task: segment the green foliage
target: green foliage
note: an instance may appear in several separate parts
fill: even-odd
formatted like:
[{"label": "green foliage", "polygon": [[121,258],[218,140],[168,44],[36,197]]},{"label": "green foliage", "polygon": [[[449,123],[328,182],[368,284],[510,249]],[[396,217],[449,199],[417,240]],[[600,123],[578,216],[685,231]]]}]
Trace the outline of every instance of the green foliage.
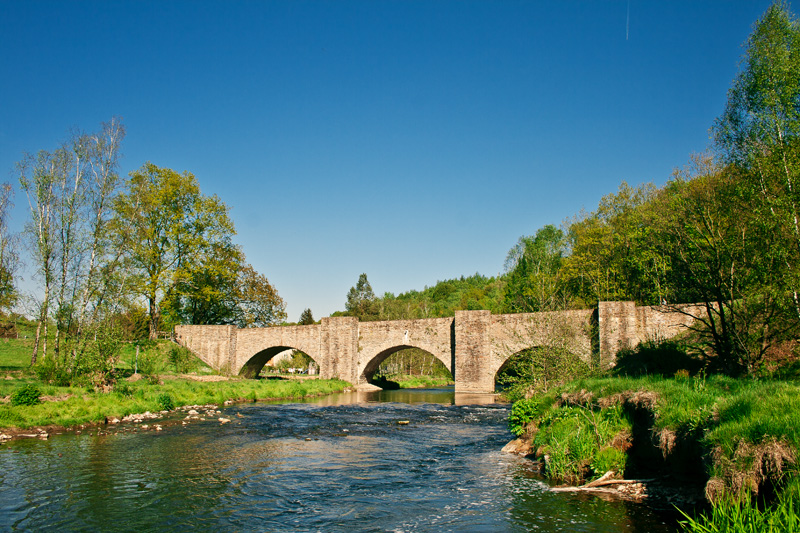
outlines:
[{"label": "green foliage", "polygon": [[544,346],[527,349],[514,355],[508,359],[497,375],[497,383],[503,390],[505,396],[512,401],[531,393],[544,393],[551,389],[562,385],[572,380],[592,375],[593,371],[592,367],[578,356],[561,346]]},{"label": "green foliage", "polygon": [[683,531],[698,533],[740,532],[747,533],[780,533],[800,531],[800,485],[796,478],[791,480],[779,494],[775,502],[770,505],[759,505],[756,499],[749,494],[739,497],[727,496],[714,503],[710,513],[704,513],[695,518],[680,510],[685,520],[680,522]]},{"label": "green foliage", "polygon": [[119,330],[111,323],[103,322],[88,331],[83,343],[77,339],[72,339],[62,345],[62,350],[58,353],[49,352],[34,365],[33,370],[42,381],[56,385],[65,386],[70,384],[101,388],[114,382],[116,369],[119,360],[121,344]]},{"label": "green foliage", "polygon": [[[488,278],[479,274],[471,276],[437,282],[433,287],[426,287],[421,291],[414,290],[396,295],[388,292],[376,299],[369,319],[378,320],[389,320],[431,318],[454,316],[456,310],[472,310],[487,309],[496,313],[503,312],[503,289],[505,282],[503,278]],[[332,316],[338,316],[344,313],[337,312]]]},{"label": "green foliage", "polygon": [[189,373],[197,370],[198,366],[198,361],[194,354],[190,350],[178,345],[174,345],[169,348],[168,357],[169,361],[177,373]]},{"label": "green foliage", "polygon": [[315,324],[315,322],[311,309],[305,308],[301,314],[297,325],[311,325]]},{"label": "green foliage", "polygon": [[163,359],[157,350],[142,350],[139,355],[138,368],[139,372],[146,376],[148,380],[154,383],[158,383],[159,379],[159,375],[163,372],[165,364]]},{"label": "green foliage", "polygon": [[[97,392],[88,392],[83,388],[50,386],[45,392],[50,395],[63,397],[62,401],[45,401],[37,405],[12,407],[0,404],[0,427],[13,426],[23,428],[53,424],[63,426],[69,426],[102,421],[106,418],[116,417],[121,418],[127,414],[163,410],[163,405],[158,398],[163,394],[169,395],[175,406],[212,403],[221,404],[227,400],[243,399],[253,394],[260,399],[275,399],[319,395],[342,391],[350,384],[337,380],[309,380],[301,384],[291,380],[236,380],[209,382],[201,382],[183,379],[173,379],[159,385],[140,380],[134,385],[118,384],[116,394],[105,394]],[[6,380],[1,380],[0,387],[8,386]],[[128,389],[131,393],[119,393]]]},{"label": "green foliage", "polygon": [[24,385],[18,389],[11,395],[10,402],[12,406],[30,406],[40,403],[40,397],[42,394],[39,388],[35,384],[28,384]]},{"label": "green foliage", "polygon": [[0,187],[0,313],[13,307],[18,298],[18,293],[14,280],[15,271],[18,266],[17,240],[9,231],[10,214],[13,207],[13,195],[14,191],[10,184],[2,183]]},{"label": "green foliage", "polygon": [[175,405],[174,401],[172,397],[169,393],[160,393],[157,398],[157,402],[161,410],[169,411],[174,409]]},{"label": "green foliage", "polygon": [[300,369],[307,371],[313,360],[309,355],[299,350],[294,350],[290,357],[286,357],[280,360],[276,366],[279,371],[286,371],[289,369]]},{"label": "green foliage", "polygon": [[614,375],[623,375],[633,377],[647,375],[657,375],[665,377],[674,376],[682,370],[686,371],[686,375],[695,375],[702,369],[703,365],[702,361],[689,355],[685,346],[678,342],[670,340],[671,341],[646,341],[631,349],[624,349],[617,353],[615,366],[613,371]]},{"label": "green foliage", "polygon": [[553,400],[547,396],[542,397],[518,400],[512,404],[512,408],[509,417],[509,429],[511,433],[519,437],[523,435],[531,421],[538,417],[548,408]]},{"label": "green foliage", "polygon": [[54,354],[48,354],[44,357],[39,359],[33,367],[34,372],[41,381],[60,386],[66,386],[70,384],[72,380],[72,376],[64,360],[59,360]]},{"label": "green foliage", "polygon": [[115,385],[114,390],[116,392],[122,396],[126,397],[130,397],[134,394],[134,390],[129,383],[122,382]]},{"label": "green foliage", "polygon": [[596,409],[590,406],[574,406],[554,407],[544,412],[536,422],[538,430],[532,442],[548,457],[545,467],[549,477],[571,483],[579,482],[589,477],[602,475],[613,466],[624,468],[625,464],[624,453],[609,452],[613,438],[622,431],[630,434],[631,424],[623,415],[622,408],[618,405],[603,409]]},{"label": "green foliage", "polygon": [[625,451],[612,447],[607,447],[599,450],[594,456],[590,463],[591,469],[596,473],[601,474],[609,471],[613,471],[619,473],[623,473],[627,465],[627,455]]},{"label": "green foliage", "polygon": [[[599,473],[607,461],[613,460],[614,452],[606,452],[597,459],[599,453],[613,443],[616,432],[624,430],[630,408],[650,411],[651,427],[644,428],[650,434],[666,436],[661,451],[669,468],[680,467],[686,459],[683,455],[671,456],[676,445],[685,452],[691,449],[698,464],[702,455],[710,460],[705,475],[715,479],[717,497],[727,494],[739,495],[742,491],[780,485],[783,476],[800,452],[800,385],[788,382],[743,380],[720,376],[671,379],[649,376],[640,378],[622,377],[578,380],[515,405],[511,410],[515,418],[512,426],[515,434],[535,434],[534,444],[549,456],[553,475],[569,478],[590,472]],[[586,434],[596,436],[595,447],[589,447]]]},{"label": "green foliage", "polygon": [[563,232],[551,225],[547,225],[537,231],[535,237],[521,237],[517,245],[509,251],[506,261],[507,278],[504,293],[504,307],[507,312],[534,312],[566,309],[568,303],[561,268],[566,251],[566,239]]},{"label": "green foliage", "polygon": [[147,162],[142,168],[131,173],[127,192],[119,197],[115,203],[114,229],[132,272],[133,291],[147,300],[150,338],[155,339],[159,326],[182,322],[198,324],[216,323],[235,324],[246,327],[278,323],[285,318],[285,304],[265,277],[246,264],[240,249],[231,242],[235,231],[226,206],[217,196],[203,196],[194,176],[188,172],[180,173]]},{"label": "green foliage", "polygon": [[575,220],[569,226],[567,234],[571,252],[564,262],[562,276],[569,288],[570,298],[582,306],[594,306],[599,301],[633,300],[642,305],[659,303],[663,297],[663,279],[666,266],[663,258],[651,249],[653,241],[652,226],[646,223],[647,206],[655,191],[653,184],[645,184],[633,188],[623,181],[617,193],[608,194],[602,198],[596,211]]},{"label": "green foliage", "polygon": [[375,305],[376,301],[375,295],[365,273],[361,273],[356,285],[349,290],[347,297],[345,308],[350,316],[354,316],[364,321],[377,319],[377,309]]},{"label": "green foliage", "polygon": [[408,348],[393,353],[381,362],[377,370],[374,375],[377,377],[383,377],[394,381],[398,381],[398,376],[413,376],[418,377],[427,376],[448,379],[452,379],[452,375],[442,362],[430,353],[420,349],[414,348]]}]

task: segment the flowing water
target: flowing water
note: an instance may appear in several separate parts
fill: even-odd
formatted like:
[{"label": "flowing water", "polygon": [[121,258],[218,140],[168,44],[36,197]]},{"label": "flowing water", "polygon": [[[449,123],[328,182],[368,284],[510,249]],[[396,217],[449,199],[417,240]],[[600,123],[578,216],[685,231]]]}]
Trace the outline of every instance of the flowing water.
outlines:
[{"label": "flowing water", "polygon": [[222,410],[233,422],[223,425],[215,420],[164,423],[164,431],[122,431],[112,434],[59,435],[46,440],[18,440],[0,446],[0,530],[105,531],[419,531],[534,531],[653,532],[677,530],[646,506],[583,495],[550,492],[536,475],[531,461],[499,451],[510,438],[506,425],[509,406],[491,403],[491,397],[456,395],[450,390],[402,391],[334,395],[304,403],[257,403],[236,405]]}]

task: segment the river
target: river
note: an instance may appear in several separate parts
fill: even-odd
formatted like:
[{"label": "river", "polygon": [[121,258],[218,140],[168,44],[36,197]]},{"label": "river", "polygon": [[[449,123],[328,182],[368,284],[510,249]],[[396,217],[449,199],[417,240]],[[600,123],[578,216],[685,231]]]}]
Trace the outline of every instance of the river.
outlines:
[{"label": "river", "polygon": [[606,500],[587,495],[550,492],[536,474],[531,461],[499,451],[510,438],[506,425],[509,406],[491,403],[490,397],[458,395],[447,389],[338,394],[301,403],[252,403],[235,405],[221,410],[232,421],[224,425],[215,420],[163,423],[164,431],[126,431],[56,435],[47,440],[16,440],[0,446],[0,531],[285,531],[508,532],[538,531],[647,532],[676,531],[646,505]]}]

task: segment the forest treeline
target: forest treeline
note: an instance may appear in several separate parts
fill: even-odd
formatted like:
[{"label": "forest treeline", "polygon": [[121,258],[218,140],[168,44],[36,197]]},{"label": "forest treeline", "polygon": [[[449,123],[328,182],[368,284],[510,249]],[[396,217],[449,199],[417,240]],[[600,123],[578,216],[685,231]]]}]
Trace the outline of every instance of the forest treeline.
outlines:
[{"label": "forest treeline", "polygon": [[[505,272],[497,277],[474,276],[444,281],[421,291],[375,297],[364,273],[348,295],[345,313],[369,320],[450,316],[458,309],[488,309],[496,313],[530,312],[593,307],[599,301],[632,300],[641,305],[666,305],[695,315],[694,346],[714,370],[734,375],[755,373],[769,356],[792,353],[800,327],[800,55],[800,26],[785,4],[776,1],[756,24],[745,46],[740,71],[730,87],[726,109],[711,127],[712,143],[708,151],[696,154],[662,186],[621,184],[618,190],[603,197],[594,212],[580,213],[559,226],[546,225],[531,235],[522,236],[506,256]],[[679,307],[680,303],[701,303],[700,311]]]}]

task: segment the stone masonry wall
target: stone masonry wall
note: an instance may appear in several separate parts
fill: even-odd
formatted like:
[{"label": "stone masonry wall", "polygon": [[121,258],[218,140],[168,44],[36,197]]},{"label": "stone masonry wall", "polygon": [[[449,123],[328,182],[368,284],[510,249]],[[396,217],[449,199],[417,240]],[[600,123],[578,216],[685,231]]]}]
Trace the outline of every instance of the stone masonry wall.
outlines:
[{"label": "stone masonry wall", "polygon": [[592,320],[593,310],[575,310],[517,314],[491,315],[491,333],[493,357],[492,367],[496,373],[511,356],[527,348],[549,346],[560,346],[579,356],[588,363],[592,356]]},{"label": "stone masonry wall", "polygon": [[177,342],[187,348],[195,354],[204,362],[213,368],[221,371],[232,366],[235,349],[235,341],[236,327],[228,325],[208,325],[204,326],[178,325],[175,329],[175,338]]},{"label": "stone masonry wall", "polygon": [[489,311],[482,310],[478,311],[456,311],[454,324],[455,346],[454,362],[455,367],[453,372],[456,392],[486,392],[494,390],[494,374],[492,370],[492,345],[490,336],[491,316]]},{"label": "stone masonry wall", "polygon": [[669,339],[685,330],[694,321],[688,314],[698,315],[704,309],[698,305],[636,307],[634,302],[600,302],[597,309],[542,313],[491,315],[489,311],[457,311],[454,318],[369,322],[361,323],[354,317],[324,317],[319,325],[239,329],[233,326],[176,326],[175,331],[177,341],[191,350],[212,367],[224,372],[254,376],[269,359],[283,349],[294,348],[308,353],[318,364],[322,378],[340,378],[355,384],[362,383],[386,356],[402,348],[416,347],[432,353],[452,372],[458,392],[490,392],[494,390],[495,375],[509,357],[525,348],[550,345],[556,342],[584,358],[590,358],[599,349],[600,363],[605,367],[613,366],[617,350],[636,346],[641,341]]}]

